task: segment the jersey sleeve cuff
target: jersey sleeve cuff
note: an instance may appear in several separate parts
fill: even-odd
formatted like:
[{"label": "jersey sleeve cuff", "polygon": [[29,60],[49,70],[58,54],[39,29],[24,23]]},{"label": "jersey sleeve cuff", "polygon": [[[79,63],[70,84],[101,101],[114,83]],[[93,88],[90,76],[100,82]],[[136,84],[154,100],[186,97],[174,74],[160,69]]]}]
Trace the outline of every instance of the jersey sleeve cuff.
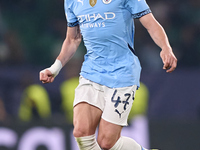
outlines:
[{"label": "jersey sleeve cuff", "polygon": [[142,17],[143,16],[147,15],[147,14],[151,13],[150,7],[149,9],[147,9],[141,12],[134,14],[133,17],[134,19],[138,19]]},{"label": "jersey sleeve cuff", "polygon": [[72,23],[68,22],[67,25],[69,27],[74,27],[78,25],[80,23],[77,21]]}]

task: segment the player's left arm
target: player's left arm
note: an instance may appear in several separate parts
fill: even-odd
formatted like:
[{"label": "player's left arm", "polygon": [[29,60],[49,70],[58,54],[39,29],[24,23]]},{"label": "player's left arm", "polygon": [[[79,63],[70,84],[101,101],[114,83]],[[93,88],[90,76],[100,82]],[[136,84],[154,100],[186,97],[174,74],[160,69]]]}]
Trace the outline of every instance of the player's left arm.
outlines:
[{"label": "player's left arm", "polygon": [[174,71],[177,65],[177,59],[173,52],[169,42],[168,39],[168,38],[163,28],[154,17],[152,13],[150,13],[144,16],[139,19],[142,24],[147,30],[149,33],[151,37],[158,46],[162,49],[160,53],[160,56],[162,60],[164,65],[163,64],[163,69],[167,70],[166,71],[166,72],[170,72]]}]

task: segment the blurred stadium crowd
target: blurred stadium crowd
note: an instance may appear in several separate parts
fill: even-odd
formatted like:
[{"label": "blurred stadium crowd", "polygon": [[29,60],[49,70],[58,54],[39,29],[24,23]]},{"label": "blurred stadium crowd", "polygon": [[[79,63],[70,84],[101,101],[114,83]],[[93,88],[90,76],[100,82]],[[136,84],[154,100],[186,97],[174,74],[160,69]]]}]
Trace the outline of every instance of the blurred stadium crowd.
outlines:
[{"label": "blurred stadium crowd", "polygon": [[[44,100],[42,106],[46,106],[41,109],[37,107],[37,110],[32,110],[33,116],[48,117],[67,112],[61,107],[66,105],[62,101],[62,92],[61,85],[64,81],[78,76],[78,74],[85,50],[82,42],[73,60],[61,71],[61,75],[50,85],[41,85],[37,78],[40,70],[52,64],[59,52],[66,33],[66,21],[64,11],[63,0],[0,0],[0,121],[5,120],[10,117],[19,117],[26,120],[32,116],[28,107],[36,106],[39,105],[37,99],[40,95]],[[175,0],[171,1],[167,0],[147,0],[147,1],[151,8],[153,13],[157,19],[165,29],[167,33],[174,51],[178,59],[178,69],[186,69],[190,68],[197,69],[200,67],[200,0]],[[136,22],[135,47],[143,68],[143,71],[158,72],[162,71],[162,63],[159,56],[160,49],[155,45],[145,29],[140,24],[138,20]],[[35,101],[27,102],[27,96],[30,99],[36,99]],[[21,111],[27,112],[25,117],[20,111]],[[32,93],[33,88],[37,89]],[[34,87],[30,87],[30,85],[35,85]]]}]

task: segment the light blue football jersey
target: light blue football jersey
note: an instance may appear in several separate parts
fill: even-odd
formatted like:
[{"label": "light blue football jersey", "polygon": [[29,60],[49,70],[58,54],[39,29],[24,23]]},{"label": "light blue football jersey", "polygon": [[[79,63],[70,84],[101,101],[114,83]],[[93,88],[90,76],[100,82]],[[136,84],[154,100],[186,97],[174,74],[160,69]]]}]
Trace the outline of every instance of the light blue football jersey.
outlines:
[{"label": "light blue football jersey", "polygon": [[80,75],[81,75],[85,78],[97,83],[111,88],[124,87],[135,85],[139,87],[139,83],[141,68],[138,58],[135,54],[134,48],[134,19],[139,18],[149,13],[151,13],[150,9],[145,0],[65,0],[65,12],[67,18],[68,26],[71,27],[78,25],[80,26],[81,32],[87,51],[84,57],[84,61],[82,66]]}]

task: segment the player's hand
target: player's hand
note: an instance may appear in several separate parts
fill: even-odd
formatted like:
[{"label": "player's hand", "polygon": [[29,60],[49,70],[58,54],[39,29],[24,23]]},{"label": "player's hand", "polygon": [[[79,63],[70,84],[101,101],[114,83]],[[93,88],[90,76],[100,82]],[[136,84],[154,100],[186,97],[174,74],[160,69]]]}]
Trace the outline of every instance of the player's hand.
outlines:
[{"label": "player's hand", "polygon": [[164,65],[163,64],[163,69],[167,70],[165,71],[170,73],[174,71],[177,65],[177,59],[174,54],[171,48],[169,47],[165,48],[164,47],[160,53],[160,56],[162,60]]},{"label": "player's hand", "polygon": [[52,83],[53,82],[55,77],[48,69],[43,69],[45,70],[40,71],[40,81],[42,81],[42,83]]}]

